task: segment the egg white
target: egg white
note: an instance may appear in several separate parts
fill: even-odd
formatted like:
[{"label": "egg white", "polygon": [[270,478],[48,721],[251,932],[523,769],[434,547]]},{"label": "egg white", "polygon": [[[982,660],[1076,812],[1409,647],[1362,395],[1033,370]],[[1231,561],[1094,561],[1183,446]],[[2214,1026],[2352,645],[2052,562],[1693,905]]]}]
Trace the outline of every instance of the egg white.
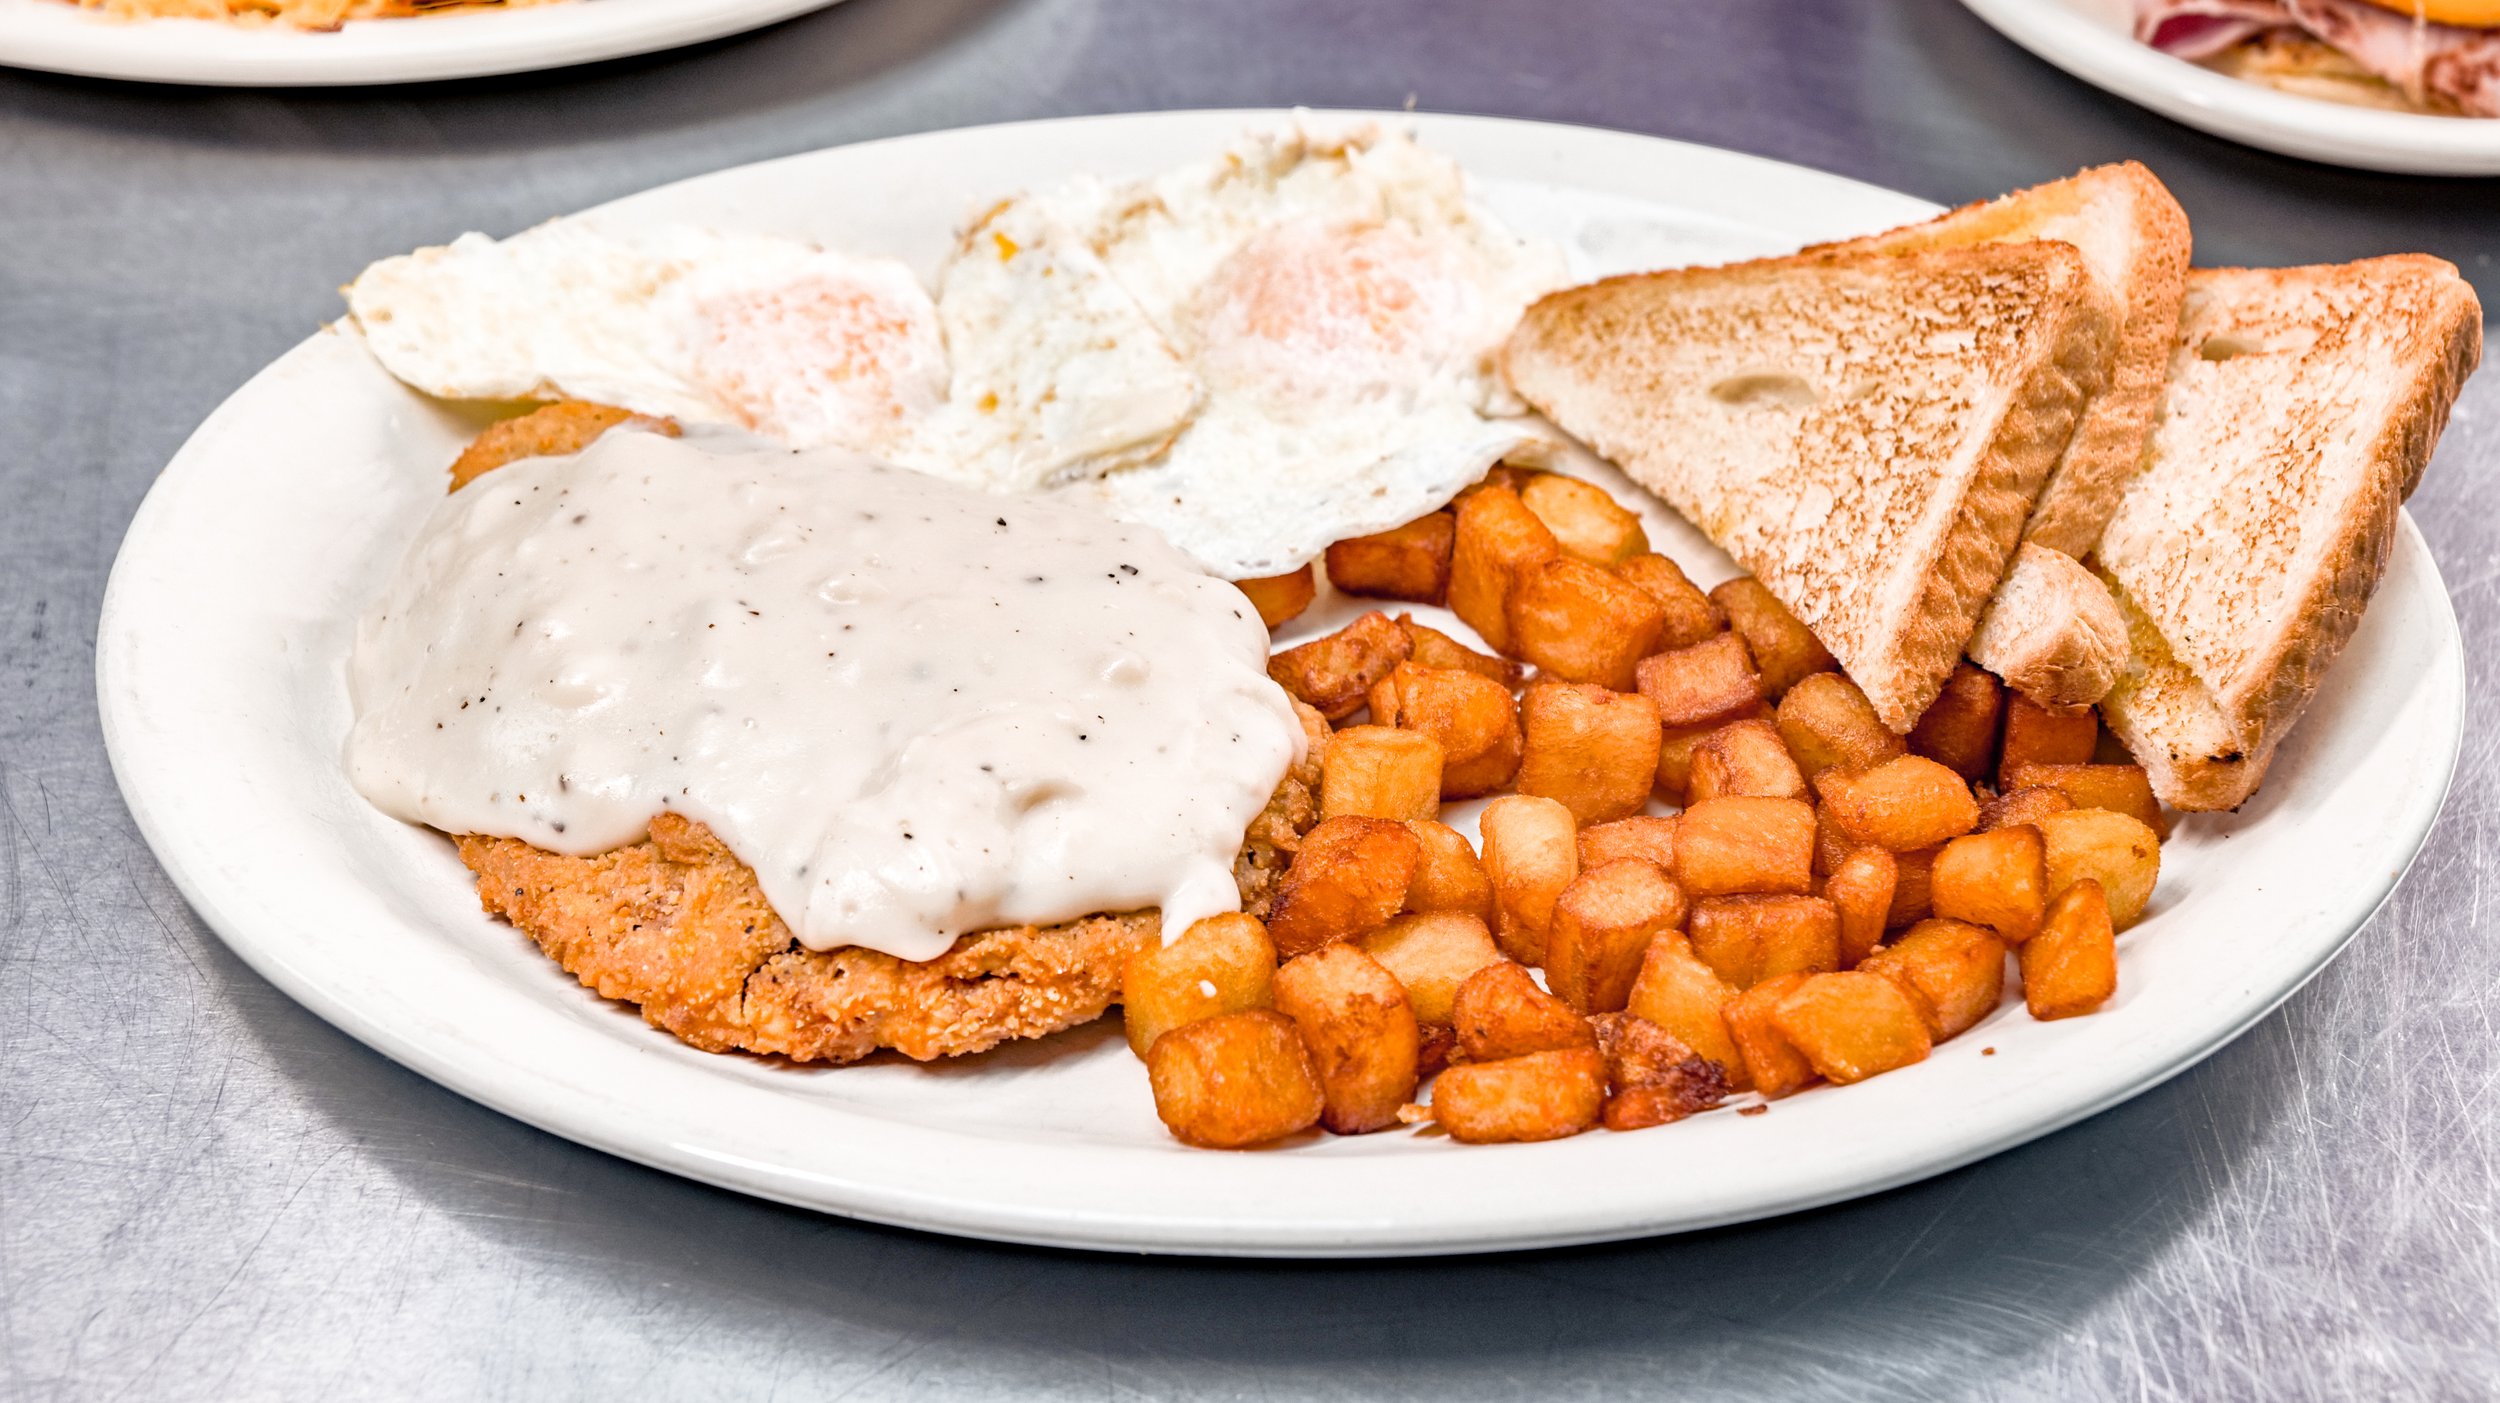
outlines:
[{"label": "egg white", "polygon": [[1195,378],[1081,240],[1051,229],[1045,211],[1004,208],[973,228],[933,299],[903,263],[818,249],[798,241],[672,226],[625,238],[560,220],[501,241],[479,234],[373,265],[346,290],[352,315],[374,353],[397,378],[445,398],[592,400],[696,424],[730,426],[801,447],[842,447],[994,491],[1029,490],[1148,460],[1187,422],[1199,395]]},{"label": "egg white", "polygon": [[1113,276],[1196,373],[1205,393],[1198,413],[1154,464],[1071,487],[1120,517],[1154,526],[1213,572],[1235,579],[1286,573],[1319,555],[1331,541],[1390,528],[1440,507],[1506,455],[1540,449],[1546,439],[1499,379],[1493,355],[1527,303],[1568,280],[1561,250],[1512,235],[1471,199],[1462,168],[1397,132],[1374,128],[1332,137],[1299,127],[1249,139],[1217,159],[1122,188],[1083,183],[1032,200],[1084,234]]}]

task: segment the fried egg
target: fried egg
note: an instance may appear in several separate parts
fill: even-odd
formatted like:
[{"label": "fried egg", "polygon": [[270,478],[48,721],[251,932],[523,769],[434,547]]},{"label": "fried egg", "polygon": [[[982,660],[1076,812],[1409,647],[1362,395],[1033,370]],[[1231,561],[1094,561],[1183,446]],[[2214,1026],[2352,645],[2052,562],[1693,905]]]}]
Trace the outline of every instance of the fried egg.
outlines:
[{"label": "fried egg", "polygon": [[820,249],[796,240],[677,227],[623,234],[564,220],[500,241],[479,234],[372,266],[346,291],[355,322],[384,368],[421,391],[448,398],[578,398],[750,432],[801,447],[840,447],[994,492],[1057,490],[1160,532],[1211,572],[1236,580],[1290,572],[1339,539],[1384,530],[1439,508],[1504,456],[1527,456],[1547,442],[1494,371],[1493,354],[1527,303],[1568,280],[1559,248],[1515,236],[1473,200],[1462,168],[1395,131],[1369,127],[1331,137],[1297,126],[1248,138],[1217,158],[1128,184],[1086,179],[1004,201],[971,222],[942,266],[933,296],[901,262]]},{"label": "fried egg", "polygon": [[1081,240],[1055,234],[1039,211],[1001,211],[966,239],[992,256],[956,258],[937,300],[899,260],[851,256],[780,238],[671,226],[628,237],[561,220],[501,241],[479,234],[373,265],[346,290],[351,312],[370,349],[393,376],[431,395],[470,399],[581,398],[693,423],[731,426],[799,447],[842,447],[990,490],[1029,490],[1129,465],[1158,455],[1188,418],[1199,395],[1195,378]]},{"label": "fried egg", "polygon": [[1063,226],[1082,230],[1110,273],[1196,374],[1204,394],[1197,414],[1153,465],[1072,486],[1119,517],[1153,526],[1212,571],[1234,579],[1285,573],[1319,555],[1331,541],[1392,527],[1437,509],[1502,458],[1546,443],[1495,373],[1492,356],[1526,304],[1567,280],[1560,249],[1516,237],[1471,200],[1462,168],[1399,133],[1373,128],[1330,139],[1301,128],[1251,139],[1216,160],[1123,188],[1081,184],[1033,199]]}]

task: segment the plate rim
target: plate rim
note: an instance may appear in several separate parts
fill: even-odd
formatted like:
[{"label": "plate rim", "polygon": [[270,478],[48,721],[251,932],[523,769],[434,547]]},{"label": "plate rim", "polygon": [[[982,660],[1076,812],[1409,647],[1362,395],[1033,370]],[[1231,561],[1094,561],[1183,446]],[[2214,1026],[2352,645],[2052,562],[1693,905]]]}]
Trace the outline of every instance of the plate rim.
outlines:
[{"label": "plate rim", "polygon": [[2403,174],[2470,177],[2500,174],[2500,118],[2454,118],[2362,108],[2284,93],[2222,74],[2153,49],[2087,18],[2064,0],[1961,0],[1964,6],[1994,30],[2043,61],[2094,87],[2203,132],[2284,155],[2348,167]]},{"label": "plate rim", "polygon": [[[2445,761],[2437,785],[2422,789],[2405,812],[2404,861],[2336,906],[2340,929],[2288,982],[2241,999],[2228,1020],[2168,1052],[2163,1066],[2116,1081],[2044,1117],[2025,1118],[1938,1155],[1914,1154],[1880,1175],[1835,1175],[1822,1187],[1707,1215],[1672,1214],[1659,1221],[1612,1221],[1558,1232],[1552,1225],[1474,1225],[1465,1234],[1377,1232],[1358,1241],[1334,1240],[1323,1231],[1290,1238],[1206,1221],[1183,1227],[1170,1217],[1104,1222],[1029,1203],[971,1209],[963,1203],[884,1187],[882,1194],[854,1191],[835,1203],[786,1168],[741,1162],[687,1143],[658,1145],[621,1135],[561,1099],[559,1086],[474,1077],[461,1056],[369,1017],[255,941],[215,887],[178,857],[184,847],[147,793],[148,778],[129,762],[134,743],[124,678],[143,639],[127,619],[134,544],[163,529],[156,519],[174,510],[176,471],[264,377],[278,374],[328,333],[318,331],[258,372],[214,411],[175,454],[134,515],[107,585],[96,630],[98,712],[117,784],[144,839],[192,908],[246,964],[331,1025],[449,1090],[574,1142],[731,1190],[812,1209],[960,1236],[1082,1249],[1242,1256],[1371,1257],[1520,1250],[1681,1232],[1789,1213],[1882,1191],[1951,1170],[2065,1127],[2166,1081],[2236,1038],[2317,975],[2384,904],[2416,858],[2445,804],[2462,746],[2464,646],[2452,601],[2426,544],[2409,516],[2401,516],[2399,553],[2416,556],[2436,594],[2437,650],[2457,682],[2438,700],[2454,722],[2444,732]],[[1270,108],[1106,115],[955,129],[863,145],[1087,123],[1151,121],[1274,121],[1288,114]],[[1429,123],[1484,123],[1530,131],[1570,130],[1656,143],[1666,139],[1514,119],[1435,116]],[[1779,162],[1670,140],[1686,152],[1805,171]],[[1313,115],[1324,120],[1394,120],[1410,114],[1334,110]]]},{"label": "plate rim", "polygon": [[354,22],[338,32],[319,33],[182,18],[118,21],[58,0],[0,0],[0,65],[96,79],[214,87],[318,87],[379,85],[495,76],[545,70],[663,51],[757,29],[841,2],[828,0],[583,0],[541,8]]}]

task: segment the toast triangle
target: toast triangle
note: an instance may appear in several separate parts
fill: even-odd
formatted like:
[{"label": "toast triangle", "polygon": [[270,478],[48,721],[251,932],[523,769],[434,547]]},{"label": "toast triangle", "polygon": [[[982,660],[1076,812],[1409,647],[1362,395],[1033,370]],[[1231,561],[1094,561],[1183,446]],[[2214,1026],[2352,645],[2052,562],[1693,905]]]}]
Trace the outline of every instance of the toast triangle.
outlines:
[{"label": "toast triangle", "polygon": [[2419,480],[2461,385],[2480,359],[2481,307],[2453,266],[2429,256],[2405,255],[2316,268],[2199,270],[2191,274],[2160,413],[2142,471],[2130,484],[2098,547],[2097,564],[2126,617],[2137,655],[2103,703],[2109,727],[2146,766],[2163,801],[2190,811],[2234,808],[2255,790],[2272,755],[2348,639],[2381,578],[2402,502]]},{"label": "toast triangle", "polygon": [[1505,375],[1530,403],[1692,520],[1816,632],[1894,730],[1907,732],[1959,659],[2093,383],[2106,367],[2115,331],[2078,252],[2059,242],[2020,242],[1891,254],[1800,256],[1614,278],[1550,295],[1529,309],[1502,352]]},{"label": "toast triangle", "polygon": [[2095,295],[2117,325],[2116,348],[2106,373],[2093,383],[2076,429],[2053,469],[2024,532],[2026,540],[2080,559],[2093,546],[2137,468],[2165,379],[2191,254],[2189,221],[2166,187],[2138,162],[2088,168],[2072,176],[1950,211],[1929,221],[1865,238],[1808,249],[1813,254],[1897,253],[1984,243],[2044,239],[2066,242],[2082,253]]}]

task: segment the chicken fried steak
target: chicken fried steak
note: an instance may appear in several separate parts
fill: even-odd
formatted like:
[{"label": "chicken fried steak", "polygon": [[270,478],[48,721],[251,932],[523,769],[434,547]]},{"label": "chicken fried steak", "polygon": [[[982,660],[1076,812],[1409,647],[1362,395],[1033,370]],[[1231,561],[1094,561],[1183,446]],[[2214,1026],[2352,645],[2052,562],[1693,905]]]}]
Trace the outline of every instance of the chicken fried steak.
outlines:
[{"label": "chicken fried steak", "polygon": [[[889,1047],[919,1061],[983,1051],[1007,1040],[1042,1036],[1093,1020],[1117,1000],[1126,957],[1160,934],[1155,911],[1097,915],[1058,925],[990,930],[963,937],[939,959],[917,963],[856,946],[817,952],[801,945],[761,895],[754,872],[699,822],[664,813],[652,821],[648,840],[585,859],[556,855],[511,838],[459,836],[459,856],[477,874],[482,906],[532,937],[548,955],[600,995],[637,1005],[648,1022],[705,1051],[741,1050],[812,1062],[845,1063]],[[1245,910],[1264,917],[1277,879],[1314,820],[1327,725],[1314,711],[1296,706],[1310,744],[1249,829],[1234,869]]]}]

